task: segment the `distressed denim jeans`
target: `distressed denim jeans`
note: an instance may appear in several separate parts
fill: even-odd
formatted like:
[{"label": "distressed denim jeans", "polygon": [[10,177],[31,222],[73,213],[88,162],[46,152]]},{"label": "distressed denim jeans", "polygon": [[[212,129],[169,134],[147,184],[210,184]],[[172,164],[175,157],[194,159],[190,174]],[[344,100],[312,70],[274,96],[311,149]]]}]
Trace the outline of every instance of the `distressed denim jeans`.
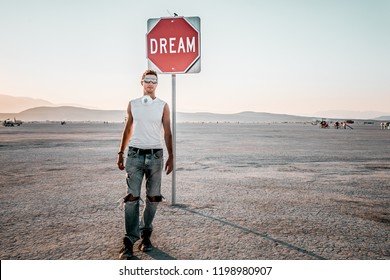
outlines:
[{"label": "distressed denim jeans", "polygon": [[[125,202],[125,226],[126,236],[131,240],[133,244],[140,239],[140,233],[145,230],[153,231],[153,224],[152,224],[157,208],[159,202],[154,202],[156,197],[161,199],[161,181],[163,165],[163,150],[159,151],[153,154],[142,155],[130,148],[128,154],[125,166],[127,174],[127,194],[132,195],[130,201]],[[139,213],[139,201],[143,179],[145,179],[146,193],[146,197],[140,220]]]}]

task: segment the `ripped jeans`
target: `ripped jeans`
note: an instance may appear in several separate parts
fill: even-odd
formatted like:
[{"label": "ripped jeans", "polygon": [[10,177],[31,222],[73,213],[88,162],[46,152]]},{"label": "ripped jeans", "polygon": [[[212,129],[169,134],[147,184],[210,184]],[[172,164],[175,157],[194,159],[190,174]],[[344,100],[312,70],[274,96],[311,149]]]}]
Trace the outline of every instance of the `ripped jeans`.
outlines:
[{"label": "ripped jeans", "polygon": [[[127,174],[126,183],[127,181],[127,199],[125,199],[125,226],[126,236],[131,240],[133,244],[140,239],[140,233],[145,230],[152,231],[154,227],[152,223],[157,209],[158,203],[162,200],[161,191],[161,181],[163,165],[163,150],[160,150],[154,153],[144,154],[135,150],[130,147],[125,165]],[[142,183],[144,178],[146,182],[146,197],[140,221],[139,215],[139,203]]]}]

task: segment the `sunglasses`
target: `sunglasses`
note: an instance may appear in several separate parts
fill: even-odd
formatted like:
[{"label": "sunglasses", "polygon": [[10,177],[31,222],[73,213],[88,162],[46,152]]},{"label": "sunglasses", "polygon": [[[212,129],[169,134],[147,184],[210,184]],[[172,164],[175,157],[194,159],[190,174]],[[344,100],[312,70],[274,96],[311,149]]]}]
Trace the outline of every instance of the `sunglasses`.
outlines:
[{"label": "sunglasses", "polygon": [[157,79],[153,78],[144,78],[143,81],[145,83],[150,84],[148,83],[157,84],[158,83]]}]

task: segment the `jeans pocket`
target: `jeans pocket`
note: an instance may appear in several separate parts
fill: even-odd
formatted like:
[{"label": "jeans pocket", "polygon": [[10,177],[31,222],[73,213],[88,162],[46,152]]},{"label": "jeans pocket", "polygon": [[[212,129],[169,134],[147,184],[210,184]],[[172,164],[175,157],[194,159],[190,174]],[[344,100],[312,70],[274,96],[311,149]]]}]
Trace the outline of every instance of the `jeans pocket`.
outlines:
[{"label": "jeans pocket", "polygon": [[163,157],[163,150],[161,150],[153,154],[153,156],[155,159],[159,159]]},{"label": "jeans pocket", "polygon": [[128,156],[129,158],[133,158],[137,156],[137,152],[133,151],[134,150],[129,150],[128,152]]}]

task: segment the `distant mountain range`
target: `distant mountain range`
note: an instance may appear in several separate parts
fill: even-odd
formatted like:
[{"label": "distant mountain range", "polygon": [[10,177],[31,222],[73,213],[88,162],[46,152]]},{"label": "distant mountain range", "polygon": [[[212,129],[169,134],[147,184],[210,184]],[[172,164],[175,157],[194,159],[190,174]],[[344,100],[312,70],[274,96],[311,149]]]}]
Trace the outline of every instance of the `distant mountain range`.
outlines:
[{"label": "distant mountain range", "polygon": [[[19,113],[0,113],[0,120],[11,119],[15,118],[25,121],[72,121],[121,122],[125,122],[126,110],[97,110],[68,106],[61,106],[59,107],[39,107],[26,110]],[[292,115],[267,113],[261,112],[244,112],[233,114],[198,113],[185,113],[177,112],[177,122],[230,122],[253,123],[258,122],[262,123],[283,122],[311,122],[313,117],[296,116]],[[390,116],[385,116],[378,119],[389,120]]]},{"label": "distant mountain range", "polygon": [[[95,110],[69,106],[62,106],[58,107],[39,107],[33,108],[17,113],[0,113],[0,121],[9,118],[13,119],[14,118],[26,121],[93,121],[124,122],[126,115],[126,111],[122,110]],[[313,120],[309,117],[293,116],[290,115],[263,113],[249,112],[245,112],[234,114],[197,113],[183,113],[177,112],[177,122],[303,122]]]},{"label": "distant mountain range", "polygon": [[224,114],[208,113],[204,112],[200,113],[178,113],[177,118],[178,122],[240,122],[244,123],[265,122],[267,123],[272,122],[305,122],[312,121],[312,118],[310,117],[297,116],[284,114],[276,114],[260,112],[244,112],[233,114]]},{"label": "distant mountain range", "polygon": [[29,109],[37,107],[53,107],[66,106],[81,107],[91,109],[91,108],[77,104],[55,104],[46,100],[27,97],[18,97],[7,95],[0,94],[0,112],[9,113],[18,113],[23,111]]},{"label": "distant mountain range", "polygon": [[31,108],[43,106],[55,106],[55,104],[45,100],[26,97],[17,97],[6,95],[1,95],[0,93],[0,112],[18,113]]},{"label": "distant mountain range", "polygon": [[124,122],[126,115],[126,111],[122,110],[99,110],[87,109],[78,107],[66,106],[62,106],[58,107],[38,107],[26,110],[19,113],[0,113],[0,121],[8,118],[12,119],[14,118],[19,119],[25,121],[97,121],[120,122]]},{"label": "distant mountain range", "polygon": [[358,111],[336,110],[329,110],[327,111],[320,111],[313,114],[315,116],[320,116],[324,118],[332,118],[337,119],[335,118],[344,119],[374,119],[383,118],[383,117],[388,119],[389,114],[384,112],[370,111]]},{"label": "distant mountain range", "polygon": [[[59,106],[44,100],[20,97],[15,97],[4,95],[0,95],[0,112],[12,112],[10,113],[0,113],[0,120],[11,119],[15,118],[25,121],[73,121],[124,122],[126,115],[126,110],[106,110],[88,109],[80,107],[70,106]],[[233,114],[220,114],[203,112],[195,113],[187,113],[177,112],[177,122],[239,122],[246,123],[263,122],[267,123],[274,122],[310,122],[314,119],[326,118],[326,115],[317,115],[312,117],[281,114],[277,114],[261,112],[244,112]],[[355,118],[339,117],[339,120],[350,119],[390,120],[390,115],[384,115],[376,118]],[[19,108],[32,106],[18,113],[12,113],[18,105]],[[331,119],[338,119],[337,118],[327,118]],[[342,111],[338,111],[340,115]],[[370,112],[371,116],[374,113]]]}]

